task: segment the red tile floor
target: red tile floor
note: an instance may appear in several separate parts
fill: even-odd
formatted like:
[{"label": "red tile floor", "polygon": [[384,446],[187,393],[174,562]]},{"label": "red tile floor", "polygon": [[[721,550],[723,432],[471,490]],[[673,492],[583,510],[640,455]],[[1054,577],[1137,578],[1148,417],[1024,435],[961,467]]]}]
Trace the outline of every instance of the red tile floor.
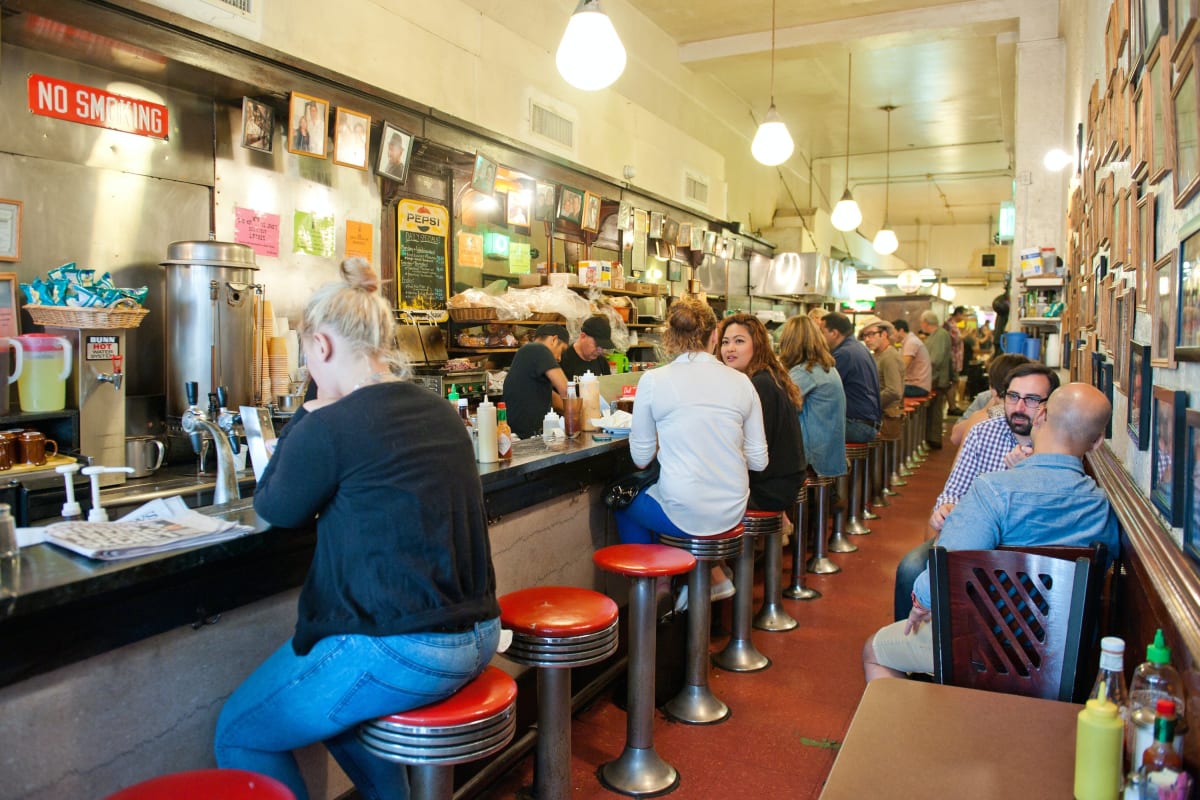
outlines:
[{"label": "red tile floor", "polygon": [[[753,632],[754,645],[774,662],[761,672],[736,674],[715,669],[710,673],[711,689],[733,712],[723,724],[694,726],[669,721],[658,711],[654,731],[656,751],[679,771],[682,783],[670,796],[673,800],[704,800],[715,797],[783,796],[790,800],[817,799],[863,691],[861,651],[865,638],[892,619],[894,571],[900,557],[923,539],[926,522],[955,457],[947,437],[945,450],[934,451],[885,509],[876,509],[882,518],[868,523],[871,534],[851,537],[859,551],[831,556],[843,569],[839,574],[808,576],[809,584],[824,595],[815,601],[784,601],[785,608],[801,625],[787,633]],[[602,788],[595,774],[598,766],[617,757],[623,750],[626,718],[608,690],[574,717],[572,728],[572,798],[610,798],[622,796]],[[533,755],[525,758],[480,797],[495,800],[516,796],[532,783]],[[725,639],[713,639],[712,651],[724,647]],[[784,554],[785,586],[791,557]],[[761,575],[756,589],[761,602]]]}]

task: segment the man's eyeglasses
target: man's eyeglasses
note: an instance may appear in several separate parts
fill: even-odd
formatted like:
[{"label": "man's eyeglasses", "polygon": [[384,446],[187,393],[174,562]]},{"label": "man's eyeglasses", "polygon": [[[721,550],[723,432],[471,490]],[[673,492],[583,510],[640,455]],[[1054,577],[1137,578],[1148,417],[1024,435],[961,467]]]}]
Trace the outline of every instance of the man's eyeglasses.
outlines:
[{"label": "man's eyeglasses", "polygon": [[1015,392],[1005,392],[1005,397],[1006,401],[1015,405],[1020,402],[1024,402],[1026,408],[1033,410],[1037,409],[1046,402],[1046,398],[1041,397],[1037,395],[1021,395]]},{"label": "man's eyeglasses", "polygon": [[868,337],[879,335],[883,333],[883,329],[871,329],[873,330],[863,331],[862,335],[864,339]]}]

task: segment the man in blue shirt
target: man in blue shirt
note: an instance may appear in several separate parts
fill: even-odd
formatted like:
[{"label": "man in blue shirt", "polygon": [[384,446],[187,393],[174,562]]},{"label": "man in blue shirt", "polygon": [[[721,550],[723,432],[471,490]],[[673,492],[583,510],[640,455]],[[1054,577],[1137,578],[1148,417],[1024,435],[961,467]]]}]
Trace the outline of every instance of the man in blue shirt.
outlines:
[{"label": "man in blue shirt", "polygon": [[875,440],[882,416],[878,371],[873,357],[867,347],[853,337],[854,328],[849,318],[842,314],[835,312],[824,315],[819,324],[832,352],[843,386],[846,402],[845,442],[866,443]]},{"label": "man in blue shirt", "polygon": [[[949,550],[991,550],[1003,545],[1054,545],[1087,546],[1103,541],[1112,557],[1117,553],[1119,542],[1116,520],[1104,491],[1083,471],[1082,456],[1102,443],[1112,407],[1102,392],[1084,383],[1071,383],[1053,394],[1032,427],[1033,454],[1008,470],[979,476],[945,521],[937,543]],[[866,680],[887,676],[900,677],[909,672],[933,672],[932,639],[929,582],[928,569],[915,580],[912,594],[913,606],[908,618],[884,627],[867,642],[862,653]]]}]

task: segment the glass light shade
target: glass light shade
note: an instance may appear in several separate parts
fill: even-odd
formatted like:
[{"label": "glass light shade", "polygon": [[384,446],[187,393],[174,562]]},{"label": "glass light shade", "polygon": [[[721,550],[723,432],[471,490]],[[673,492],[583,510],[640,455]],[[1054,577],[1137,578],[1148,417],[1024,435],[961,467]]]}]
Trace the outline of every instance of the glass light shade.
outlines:
[{"label": "glass light shade", "polygon": [[862,223],[862,213],[857,203],[853,198],[848,187],[842,197],[836,205],[831,214],[831,222],[835,228],[841,231],[853,231]]},{"label": "glass light shade", "polygon": [[896,277],[896,285],[902,291],[910,294],[918,290],[921,285],[921,280],[919,274],[914,270],[909,269],[902,272]]},{"label": "glass light shade", "polygon": [[769,109],[763,122],[758,129],[751,146],[752,156],[759,162],[768,166],[774,166],[784,163],[794,151],[794,143],[774,104]]},{"label": "glass light shade", "polygon": [[894,231],[887,227],[885,222],[885,227],[878,231],[873,242],[873,247],[876,252],[882,255],[889,255],[895,252],[898,248],[898,239]]},{"label": "glass light shade", "polygon": [[948,284],[938,284],[937,294],[940,298],[948,302],[954,300],[957,293],[955,288]]},{"label": "glass light shade", "polygon": [[626,64],[626,52],[609,18],[600,9],[598,0],[583,0],[569,21],[556,54],[556,65],[561,76],[573,87],[587,91],[599,90],[610,86],[622,74]]},{"label": "glass light shade", "polygon": [[1043,161],[1045,168],[1050,171],[1059,172],[1072,163],[1073,157],[1061,149],[1056,148],[1047,152]]}]

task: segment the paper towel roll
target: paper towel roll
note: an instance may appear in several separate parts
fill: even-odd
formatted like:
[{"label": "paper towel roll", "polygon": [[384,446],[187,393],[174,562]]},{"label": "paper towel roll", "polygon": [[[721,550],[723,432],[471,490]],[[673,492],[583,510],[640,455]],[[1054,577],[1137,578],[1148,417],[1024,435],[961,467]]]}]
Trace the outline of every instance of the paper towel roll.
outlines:
[{"label": "paper towel roll", "polygon": [[1045,351],[1043,355],[1043,361],[1046,366],[1052,368],[1059,368],[1061,365],[1061,335],[1057,333],[1052,333],[1047,335],[1046,342]]}]

